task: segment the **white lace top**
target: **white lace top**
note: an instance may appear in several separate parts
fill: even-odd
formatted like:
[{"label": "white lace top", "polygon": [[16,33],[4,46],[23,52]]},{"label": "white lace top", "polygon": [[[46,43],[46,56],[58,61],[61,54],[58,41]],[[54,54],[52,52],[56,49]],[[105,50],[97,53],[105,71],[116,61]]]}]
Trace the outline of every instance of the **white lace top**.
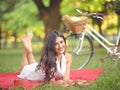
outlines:
[{"label": "white lace top", "polygon": [[65,73],[66,69],[66,60],[64,55],[62,55],[61,63],[61,67],[59,61],[58,62],[58,58],[56,62],[57,66],[57,72],[55,74],[55,78],[57,78],[58,79],[63,77]]},{"label": "white lace top", "polygon": [[[26,65],[23,69],[18,76],[20,78],[31,80],[36,81],[44,81],[45,75],[45,73],[41,67],[40,70],[36,71],[35,72],[36,66],[39,64],[37,63],[33,63],[35,64]],[[57,67],[57,71],[55,73],[55,77],[56,79],[60,79],[64,76],[66,69],[66,60],[64,55],[62,55],[61,63],[61,67],[60,64],[57,59],[56,63]]]}]

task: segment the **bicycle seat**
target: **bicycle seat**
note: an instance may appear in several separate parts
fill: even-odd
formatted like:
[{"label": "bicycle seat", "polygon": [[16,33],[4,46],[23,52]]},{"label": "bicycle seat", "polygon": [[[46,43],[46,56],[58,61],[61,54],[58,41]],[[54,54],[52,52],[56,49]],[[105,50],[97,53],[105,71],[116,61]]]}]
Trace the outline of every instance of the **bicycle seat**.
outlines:
[{"label": "bicycle seat", "polygon": [[76,26],[80,26],[84,24],[84,26],[86,22],[87,24],[87,17],[83,16],[74,16],[64,15],[62,18],[63,23],[67,26],[66,27],[74,33],[78,33],[82,31],[83,30],[78,29],[80,30],[76,29]]}]

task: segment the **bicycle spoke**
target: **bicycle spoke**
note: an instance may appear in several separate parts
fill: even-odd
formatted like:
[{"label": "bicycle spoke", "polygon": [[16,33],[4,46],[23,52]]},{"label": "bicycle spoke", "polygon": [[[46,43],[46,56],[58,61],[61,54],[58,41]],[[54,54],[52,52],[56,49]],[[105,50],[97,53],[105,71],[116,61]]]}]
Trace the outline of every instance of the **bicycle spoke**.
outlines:
[{"label": "bicycle spoke", "polygon": [[[79,68],[80,69],[86,66],[87,64],[90,60],[93,54],[93,45],[91,39],[89,37],[85,36],[85,38],[84,38],[81,50],[78,49],[81,47],[79,47],[81,44],[80,45],[81,41],[79,41],[80,36],[79,38],[78,34],[76,37],[75,35],[71,35],[67,37],[67,50],[66,51],[72,54],[73,58],[73,62],[72,60],[73,63],[72,68],[74,69],[78,69]],[[77,46],[77,50],[76,48]]]}]

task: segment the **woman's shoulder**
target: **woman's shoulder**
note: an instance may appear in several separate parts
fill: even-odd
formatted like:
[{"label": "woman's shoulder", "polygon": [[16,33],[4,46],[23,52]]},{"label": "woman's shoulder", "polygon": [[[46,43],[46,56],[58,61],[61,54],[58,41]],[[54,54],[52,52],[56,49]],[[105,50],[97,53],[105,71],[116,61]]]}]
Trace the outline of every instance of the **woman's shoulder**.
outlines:
[{"label": "woman's shoulder", "polygon": [[65,53],[65,56],[71,56],[71,54],[69,53]]},{"label": "woman's shoulder", "polygon": [[72,55],[69,53],[65,53],[65,57],[68,58],[72,58]]}]

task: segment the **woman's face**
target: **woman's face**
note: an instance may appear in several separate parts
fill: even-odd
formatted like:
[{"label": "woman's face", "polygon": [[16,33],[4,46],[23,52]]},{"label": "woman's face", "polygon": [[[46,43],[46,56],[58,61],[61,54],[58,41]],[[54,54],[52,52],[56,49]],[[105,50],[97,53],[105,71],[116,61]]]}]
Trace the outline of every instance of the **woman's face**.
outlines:
[{"label": "woman's face", "polygon": [[64,39],[62,37],[58,37],[56,38],[55,47],[55,51],[58,56],[58,54],[62,54],[66,51],[65,50],[66,45]]}]

